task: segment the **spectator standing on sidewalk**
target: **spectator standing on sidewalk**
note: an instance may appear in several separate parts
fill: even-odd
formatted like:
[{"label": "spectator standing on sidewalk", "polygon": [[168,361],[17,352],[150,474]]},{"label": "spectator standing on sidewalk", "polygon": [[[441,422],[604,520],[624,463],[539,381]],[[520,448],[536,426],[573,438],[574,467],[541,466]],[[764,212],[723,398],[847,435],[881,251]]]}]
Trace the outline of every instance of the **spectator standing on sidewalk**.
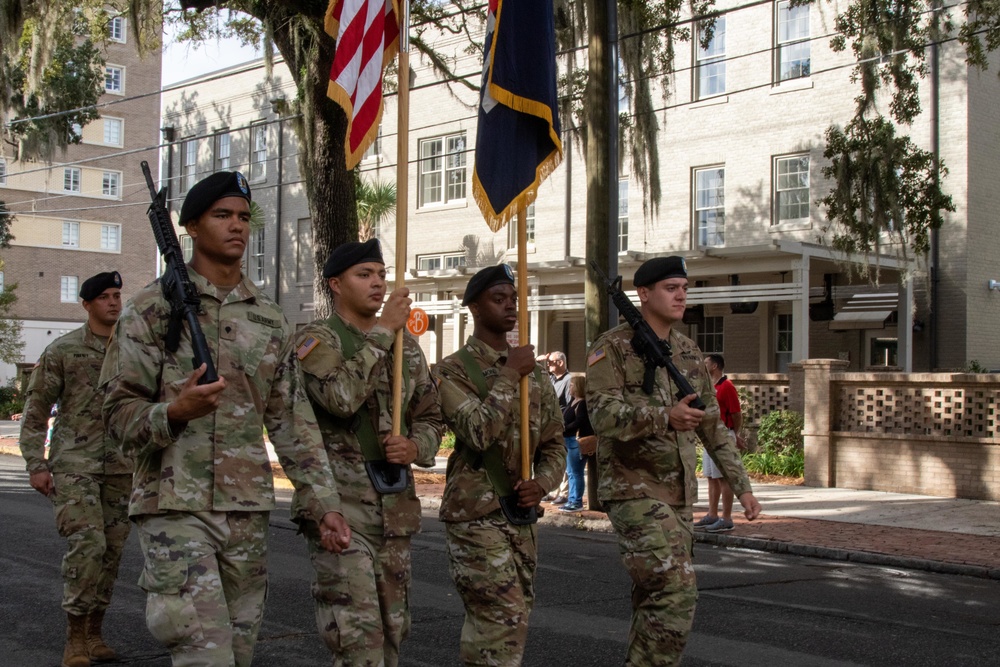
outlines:
[{"label": "spectator standing on sidewalk", "polygon": [[[554,351],[544,357],[550,378],[559,401],[560,410],[564,412],[571,401],[570,390],[571,375],[568,371],[566,354],[560,351]],[[565,505],[569,499],[569,472],[568,467],[557,489],[548,494],[543,500],[550,501],[555,505]]]},{"label": "spectator standing on sidewalk", "polygon": [[[708,513],[694,524],[695,528],[711,532],[725,532],[733,529],[732,512],[734,495],[729,483],[711,457],[706,454],[702,458],[702,468],[704,476],[708,479]],[[746,447],[744,439],[739,434],[742,428],[743,420],[738,393],[733,383],[724,375],[725,361],[721,354],[709,354],[705,359],[705,364],[713,381],[722,421],[735,439],[737,449],[743,451]],[[723,515],[719,516],[720,497]]]},{"label": "spectator standing on sidewalk", "polygon": [[[123,548],[129,533],[128,504],[132,488],[132,461],[124,455],[119,444],[105,433],[101,416],[102,397],[98,384],[108,342],[121,311],[121,277],[116,270],[95,275],[83,282],[79,295],[89,318],[83,326],[53,341],[43,353],[28,385],[19,446],[27,463],[31,486],[51,500],[59,534],[68,541],[61,569],[64,581],[62,606],[67,614],[67,635],[62,664],[68,667],[84,667],[92,660],[113,660],[117,655],[102,639],[102,623],[110,602]],[[44,450],[53,404],[60,405],[53,426],[48,460]]]},{"label": "spectator standing on sidewalk", "polygon": [[560,511],[572,513],[581,511],[584,507],[582,503],[586,480],[585,471],[585,462],[580,449],[579,439],[594,434],[588,415],[585,397],[586,389],[586,378],[582,375],[576,375],[570,379],[570,402],[563,411],[564,427],[564,439],[566,447],[566,467],[568,478],[568,501],[560,507]]}]

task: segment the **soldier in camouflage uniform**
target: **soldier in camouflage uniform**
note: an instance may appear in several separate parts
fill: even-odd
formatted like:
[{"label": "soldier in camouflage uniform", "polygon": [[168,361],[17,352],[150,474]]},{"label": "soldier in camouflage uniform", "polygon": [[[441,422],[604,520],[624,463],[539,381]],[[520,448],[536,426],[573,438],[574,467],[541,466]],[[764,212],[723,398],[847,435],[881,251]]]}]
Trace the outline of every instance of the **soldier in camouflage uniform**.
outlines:
[{"label": "soldier in camouflage uniform", "polygon": [[[509,347],[505,335],[517,325],[516,294],[511,267],[501,265],[481,270],[469,281],[463,301],[472,314],[475,328],[463,351],[452,354],[435,366],[433,374],[438,381],[444,419],[456,436],[456,448],[448,460],[446,484],[439,515],[445,524],[451,575],[464,602],[466,614],[461,636],[460,655],[465,665],[520,666],[534,597],[533,581],[537,562],[536,525],[511,525],[501,511],[497,493],[482,462],[482,454],[492,447],[499,447],[508,480],[518,494],[520,508],[536,507],[547,491],[557,488],[564,472],[563,421],[556,394],[545,372],[536,364],[533,346]],[[519,386],[521,377],[529,375],[531,444],[535,449],[533,478],[520,480],[521,447]],[[483,400],[466,364],[471,355],[489,391]]]},{"label": "soldier in camouflage uniform", "polygon": [[[332,664],[359,667],[397,666],[400,648],[410,629],[409,592],[411,577],[410,538],[420,530],[421,507],[414,488],[410,464],[431,467],[440,444],[442,425],[436,390],[417,340],[404,333],[403,412],[402,435],[392,435],[392,383],[394,334],[404,326],[409,310],[408,288],[394,290],[383,306],[386,290],[385,267],[377,239],[362,243],[345,243],[334,250],[323,271],[334,297],[334,312],[328,320],[314,321],[296,334],[296,345],[305,380],[306,391],[315,410],[336,482],[342,509],[353,533],[349,547],[337,555],[321,549],[315,523],[295,498],[292,508],[306,535],[316,578],[312,588],[319,634],[334,656]],[[401,492],[380,494],[366,471],[366,447],[397,467]]]},{"label": "soldier in camouflage uniform", "polygon": [[[695,434],[731,484],[751,521],[760,511],[730,433],[721,421],[711,379],[696,344],[672,328],[684,315],[688,282],[683,257],[666,257],[649,260],[637,269],[634,280],[640,300],[642,316],[658,337],[672,344],[672,360],[697,393],[679,400],[665,368],[657,368],[652,394],[642,391],[645,366],[630,344],[633,328],[625,323],[601,335],[593,344],[588,358],[587,401],[592,424],[598,437],[599,493],[618,537],[622,560],[632,579],[632,622],[628,642],[626,666],[678,665],[693,621],[697,592],[691,557],[693,532],[692,509],[697,495]],[[698,394],[706,405],[704,412],[688,405]]]},{"label": "soldier in camouflage uniform", "polygon": [[[131,485],[132,462],[124,456],[120,447],[104,433],[98,384],[108,341],[121,310],[121,276],[116,271],[100,273],[84,281],[79,294],[89,318],[83,326],[55,340],[45,349],[30,379],[22,421],[20,447],[27,464],[31,486],[52,500],[59,534],[67,539],[68,547],[62,566],[64,585],[62,606],[69,618],[63,662],[67,667],[87,666],[91,660],[114,660],[116,653],[104,643],[101,634],[103,619],[110,602],[122,552],[129,530],[127,509]],[[47,461],[45,454],[45,442],[52,405],[59,404]]]},{"label": "soldier in camouflage uniform", "polygon": [[262,617],[266,588],[266,547],[269,511],[275,507],[272,473],[263,437],[264,427],[289,478],[298,489],[303,506],[320,519],[326,547],[335,550],[348,544],[350,532],[340,512],[335,484],[303,385],[290,329],[278,306],[241,273],[241,262],[249,235],[250,189],[241,174],[221,171],[197,183],[187,194],[180,217],[195,245],[188,272],[202,303],[198,317],[219,374],[217,382],[198,385],[206,365],[191,371],[192,348],[189,328],[184,325],[177,351],[168,351],[164,339],[172,314],[158,281],[140,291],[124,308],[101,377],[108,386],[104,407],[107,428],[137,460],[129,512],[136,524],[146,562],[138,584],[147,592],[146,621],[152,635],[170,650],[174,665],[249,666]]}]

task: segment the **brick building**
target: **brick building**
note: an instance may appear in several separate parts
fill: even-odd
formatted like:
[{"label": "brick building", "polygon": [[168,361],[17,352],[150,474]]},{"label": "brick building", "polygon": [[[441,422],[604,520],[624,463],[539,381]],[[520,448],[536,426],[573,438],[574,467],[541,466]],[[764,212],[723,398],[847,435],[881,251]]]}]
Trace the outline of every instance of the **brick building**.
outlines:
[{"label": "brick building", "polygon": [[[689,43],[677,48],[676,72],[658,109],[660,177],[664,195],[656,212],[643,206],[643,190],[626,162],[620,175],[619,268],[627,285],[642,260],[659,255],[682,254],[687,258],[691,282],[688,332],[705,350],[724,353],[733,372],[774,372],[801,358],[843,358],[851,369],[929,369],[928,308],[920,264],[906,265],[887,255],[879,259],[884,271],[878,288],[858,281],[846,267],[861,259],[838,257],[821,242],[826,221],[819,201],[831,188],[822,175],[825,128],[849,121],[859,87],[850,81],[852,57],[829,48],[837,4],[792,6],[787,0],[746,5],[724,0],[709,48]],[[267,225],[256,233],[246,260],[250,274],[279,298],[290,321],[300,324],[312,318],[312,267],[308,211],[295,157],[299,149],[288,118],[277,114],[271,100],[294,97],[292,82],[279,61],[270,80],[259,61],[180,83],[163,91],[164,126],[174,127],[175,140],[160,162],[181,196],[187,179],[224,165],[246,172],[267,212]],[[410,100],[408,284],[434,319],[431,331],[421,339],[432,362],[458,347],[469,329],[468,313],[457,305],[469,276],[480,265],[517,259],[512,231],[489,232],[471,196],[478,92],[440,83],[429,64],[410,58],[416,82]],[[941,229],[937,368],[958,368],[972,359],[987,367],[1000,367],[1000,336],[995,327],[1000,295],[990,290],[1000,239],[993,231],[999,196],[986,180],[1000,168],[1000,141],[991,130],[1000,111],[1000,83],[994,73],[970,70],[957,43],[942,44],[938,125],[942,157],[950,171],[943,185],[958,207]],[[565,125],[566,160],[545,183],[529,214],[530,337],[540,350],[565,349],[572,370],[582,370],[586,351],[583,321],[586,187],[581,142]],[[379,140],[359,167],[363,179],[395,180],[395,98],[389,94]],[[482,65],[455,37],[442,37],[439,48],[452,51],[454,71],[476,73]],[[923,113],[908,131],[918,145],[929,148],[928,81],[922,87]],[[391,223],[378,230],[387,257],[393,257],[394,227]]]},{"label": "brick building", "polygon": [[[86,316],[78,297],[79,287],[85,279],[101,271],[118,270],[124,279],[123,297],[127,297],[156,277],[157,251],[145,212],[150,196],[138,164],[144,159],[151,163],[155,172],[160,137],[159,124],[161,57],[157,51],[140,59],[124,17],[113,18],[106,50],[105,92],[98,101],[101,117],[81,129],[82,143],[57,154],[51,163],[21,162],[0,156],[0,197],[15,215],[12,247],[2,253],[4,264],[1,278],[6,285],[17,284],[17,301],[14,314],[23,320],[24,362],[33,364],[51,341],[84,323]],[[0,365],[0,381],[12,376],[14,368]]]}]

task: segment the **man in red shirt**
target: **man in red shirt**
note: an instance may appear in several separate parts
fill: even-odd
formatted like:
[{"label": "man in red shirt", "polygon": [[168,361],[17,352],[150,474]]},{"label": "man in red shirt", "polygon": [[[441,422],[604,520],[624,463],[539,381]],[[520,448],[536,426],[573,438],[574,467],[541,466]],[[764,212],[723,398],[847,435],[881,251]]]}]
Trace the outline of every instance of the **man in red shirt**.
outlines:
[{"label": "man in red shirt", "polygon": [[[696,529],[703,529],[709,532],[722,532],[732,530],[734,526],[731,516],[734,496],[729,484],[723,476],[721,472],[709,456],[703,456],[702,461],[703,473],[708,478],[709,492],[709,505],[708,514],[694,524]],[[746,448],[744,439],[739,435],[743,421],[738,394],[734,384],[723,374],[725,363],[723,356],[719,354],[709,354],[705,360],[705,364],[713,380],[723,422],[736,439],[737,448],[742,451]],[[721,518],[718,513],[720,497],[722,501],[723,512]]]}]

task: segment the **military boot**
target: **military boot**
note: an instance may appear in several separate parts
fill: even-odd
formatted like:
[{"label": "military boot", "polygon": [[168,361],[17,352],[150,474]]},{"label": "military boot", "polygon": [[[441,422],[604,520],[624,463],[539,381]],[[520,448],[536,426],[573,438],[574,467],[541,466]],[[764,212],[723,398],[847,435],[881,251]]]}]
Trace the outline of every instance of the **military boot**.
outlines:
[{"label": "military boot", "polygon": [[87,632],[86,641],[87,651],[91,660],[98,661],[114,660],[117,656],[115,651],[105,643],[102,637],[102,628],[105,612],[104,610],[91,612],[87,617]]},{"label": "military boot", "polygon": [[87,624],[87,617],[67,613],[67,634],[62,663],[62,667],[90,667],[90,661],[88,656],[86,638]]}]

